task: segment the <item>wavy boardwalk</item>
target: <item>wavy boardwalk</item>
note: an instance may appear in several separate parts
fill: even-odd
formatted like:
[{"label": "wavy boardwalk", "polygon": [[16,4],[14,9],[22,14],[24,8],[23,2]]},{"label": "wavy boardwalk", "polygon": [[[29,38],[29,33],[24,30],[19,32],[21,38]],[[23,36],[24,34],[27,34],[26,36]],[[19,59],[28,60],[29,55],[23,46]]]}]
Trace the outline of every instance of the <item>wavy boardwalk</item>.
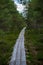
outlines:
[{"label": "wavy boardwalk", "polygon": [[26,65],[26,58],[24,45],[24,35],[26,27],[24,27],[20,33],[15,45],[14,48],[10,62],[10,64],[8,65]]}]

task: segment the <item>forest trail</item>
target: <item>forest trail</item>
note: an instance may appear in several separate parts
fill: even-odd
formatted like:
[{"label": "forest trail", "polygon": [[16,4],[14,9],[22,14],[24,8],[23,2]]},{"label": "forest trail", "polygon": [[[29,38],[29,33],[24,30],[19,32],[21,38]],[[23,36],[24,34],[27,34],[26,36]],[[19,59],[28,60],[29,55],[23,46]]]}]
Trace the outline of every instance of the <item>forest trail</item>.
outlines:
[{"label": "forest trail", "polygon": [[24,27],[20,33],[15,45],[13,51],[11,58],[10,63],[9,65],[26,65],[26,58],[24,45],[24,35],[26,27]]}]

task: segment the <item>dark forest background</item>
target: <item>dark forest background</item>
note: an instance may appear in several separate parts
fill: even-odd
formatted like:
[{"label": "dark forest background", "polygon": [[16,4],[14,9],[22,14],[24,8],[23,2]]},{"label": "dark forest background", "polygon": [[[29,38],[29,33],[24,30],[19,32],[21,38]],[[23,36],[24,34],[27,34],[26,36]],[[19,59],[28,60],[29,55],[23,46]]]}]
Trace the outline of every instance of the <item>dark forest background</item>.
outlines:
[{"label": "dark forest background", "polygon": [[[16,5],[15,5],[14,1],[10,0],[2,0],[4,1],[0,0],[0,65],[9,65],[9,62],[11,58],[10,59],[11,55],[12,51],[13,51],[13,47],[16,41],[16,39],[17,39],[20,32],[22,28],[26,26],[25,37],[25,46],[27,50],[26,53],[26,57],[27,65],[43,65],[43,0],[28,0],[27,5],[26,4],[26,0],[19,0],[21,1],[19,2],[26,6],[26,10],[24,10],[24,13],[26,13],[26,17],[24,18],[21,13],[20,15],[19,13],[16,9]],[[21,2],[23,1],[23,3]]]}]

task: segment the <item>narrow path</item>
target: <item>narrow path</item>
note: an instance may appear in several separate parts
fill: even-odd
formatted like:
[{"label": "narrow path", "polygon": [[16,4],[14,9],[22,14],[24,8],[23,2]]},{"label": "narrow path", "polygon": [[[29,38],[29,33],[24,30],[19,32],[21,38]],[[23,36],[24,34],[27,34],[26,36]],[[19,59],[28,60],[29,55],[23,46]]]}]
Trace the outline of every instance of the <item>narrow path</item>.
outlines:
[{"label": "narrow path", "polygon": [[10,63],[9,65],[26,65],[26,58],[25,54],[24,41],[24,35],[26,27],[24,27],[20,33],[15,45],[14,48],[11,58]]}]

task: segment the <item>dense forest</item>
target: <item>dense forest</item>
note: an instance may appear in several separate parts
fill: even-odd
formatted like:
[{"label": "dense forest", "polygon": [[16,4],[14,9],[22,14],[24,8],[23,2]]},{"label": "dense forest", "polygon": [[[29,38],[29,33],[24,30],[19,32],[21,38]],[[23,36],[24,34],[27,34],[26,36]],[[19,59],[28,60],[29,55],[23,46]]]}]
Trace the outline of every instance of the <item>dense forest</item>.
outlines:
[{"label": "dense forest", "polygon": [[25,45],[28,50],[27,51],[27,65],[43,65],[43,0],[29,0],[28,3],[28,8],[27,6],[28,10],[27,8],[28,11],[26,23],[27,23],[27,29],[25,35],[25,39],[26,37],[25,41]]},{"label": "dense forest", "polygon": [[20,0],[20,3],[24,4],[26,6],[26,10],[24,10],[24,13],[26,13],[26,17],[25,18],[21,15],[23,14],[21,14],[16,10],[16,6],[13,0],[2,0],[4,1],[0,0],[0,65],[9,65],[9,62],[11,58],[12,50],[13,52],[13,47],[20,32],[22,28],[26,26],[25,37],[25,46],[27,50],[26,51],[26,59],[27,65],[43,65],[43,0],[27,0],[27,3],[26,0]]},{"label": "dense forest", "polygon": [[24,19],[21,14],[20,15],[16,9],[16,4],[15,6],[14,1],[10,0],[2,0],[4,1],[0,0],[0,65],[8,65],[10,60],[11,52],[13,51],[13,47],[18,36],[21,30],[25,25]]}]

